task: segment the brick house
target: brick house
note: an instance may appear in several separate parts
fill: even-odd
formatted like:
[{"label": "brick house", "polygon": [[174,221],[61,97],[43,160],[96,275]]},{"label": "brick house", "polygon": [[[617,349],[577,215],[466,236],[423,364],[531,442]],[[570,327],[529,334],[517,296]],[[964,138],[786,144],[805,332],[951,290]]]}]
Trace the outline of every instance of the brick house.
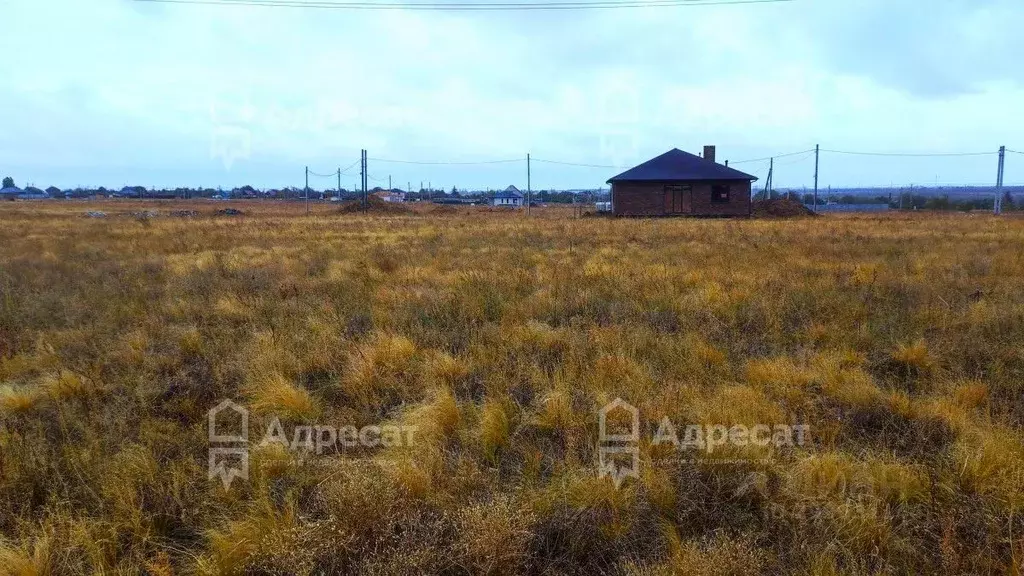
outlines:
[{"label": "brick house", "polygon": [[703,158],[677,149],[673,149],[608,180],[611,185],[612,213],[616,216],[712,216],[745,217],[751,215],[751,183],[758,178],[715,162],[715,146],[705,146]]}]

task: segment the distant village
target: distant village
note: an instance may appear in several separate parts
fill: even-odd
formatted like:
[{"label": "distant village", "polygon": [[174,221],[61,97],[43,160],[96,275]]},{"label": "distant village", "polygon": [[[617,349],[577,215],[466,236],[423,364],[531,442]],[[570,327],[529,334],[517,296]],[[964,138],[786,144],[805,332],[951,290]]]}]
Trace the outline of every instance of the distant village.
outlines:
[{"label": "distant village", "polygon": [[500,189],[435,189],[431,187],[414,190],[378,187],[362,190],[293,187],[261,189],[248,185],[227,190],[220,188],[188,188],[160,189],[126,185],[119,189],[79,187],[64,190],[54,186],[43,189],[30,185],[20,189],[10,176],[3,178],[0,201],[111,198],[139,199],[197,199],[228,200],[243,199],[310,200],[322,202],[345,202],[367,199],[388,203],[427,202],[444,204],[488,205],[510,208],[553,203],[570,204],[595,204],[598,210],[626,216],[700,215],[735,216],[750,215],[754,202],[784,198],[806,205],[816,211],[845,211],[870,212],[891,210],[992,210],[997,196],[1001,199],[998,209],[1018,209],[1017,202],[1024,193],[1024,185],[998,188],[991,186],[909,186],[878,188],[819,188],[815,194],[806,188],[775,188],[770,174],[765,187],[756,184],[757,178],[715,161],[715,146],[708,145],[698,155],[674,149],[609,179],[610,188],[558,190],[523,190],[512,184]]},{"label": "distant village", "polygon": [[[362,190],[309,190],[299,187],[259,189],[247,185],[230,189],[208,188],[188,188],[158,189],[139,186],[125,186],[119,189],[77,187],[68,190],[53,186],[43,189],[33,186],[19,187],[13,185],[0,188],[0,201],[35,200],[77,200],[115,198],[153,200],[162,199],[201,199],[222,200],[245,199],[312,200],[323,202],[344,202],[362,199]],[[820,210],[881,211],[892,209],[991,209],[993,200],[994,187],[908,187],[895,188],[839,188],[822,190],[818,201]],[[525,206],[528,194],[514,186],[509,186],[503,190],[452,190],[424,189],[410,191],[377,187],[367,190],[367,195],[386,202],[430,202],[441,204],[489,205],[514,208]],[[530,195],[531,203],[538,204],[560,203],[564,204],[605,203],[610,200],[609,189],[551,190],[534,190]],[[753,190],[754,199],[791,197],[807,205],[812,205],[813,195],[803,188],[795,189],[777,189],[767,193],[763,190]],[[1004,206],[1013,210],[1017,200],[1024,202],[1024,186],[1004,188]]]},{"label": "distant village", "polygon": [[[360,190],[336,189],[319,190],[294,187],[259,189],[248,185],[231,189],[211,188],[189,188],[159,189],[140,186],[125,186],[119,189],[79,187],[64,190],[54,186],[43,189],[33,186],[17,187],[11,179],[5,179],[4,187],[0,189],[0,201],[9,200],[81,199],[102,198],[151,199],[204,199],[218,200],[241,199],[314,200],[320,201],[341,202],[361,199],[364,193]],[[608,189],[535,190],[528,194],[511,184],[502,190],[461,190],[454,187],[450,190],[430,189],[406,190],[377,187],[367,190],[366,194],[385,202],[432,202],[442,204],[487,204],[511,207],[524,206],[528,195],[534,203],[590,203],[608,200]]]}]

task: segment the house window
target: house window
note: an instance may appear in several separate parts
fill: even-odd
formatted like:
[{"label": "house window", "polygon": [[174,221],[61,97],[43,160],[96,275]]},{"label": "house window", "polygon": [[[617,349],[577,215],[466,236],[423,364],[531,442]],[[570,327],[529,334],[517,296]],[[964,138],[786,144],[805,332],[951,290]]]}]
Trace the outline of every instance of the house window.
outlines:
[{"label": "house window", "polygon": [[730,203],[730,185],[713,185],[711,197],[712,203]]}]

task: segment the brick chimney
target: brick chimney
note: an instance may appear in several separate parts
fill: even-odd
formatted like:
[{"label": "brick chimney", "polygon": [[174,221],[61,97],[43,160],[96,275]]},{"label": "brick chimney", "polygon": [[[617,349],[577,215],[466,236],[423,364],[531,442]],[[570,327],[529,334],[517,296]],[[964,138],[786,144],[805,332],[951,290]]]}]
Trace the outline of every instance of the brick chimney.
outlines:
[{"label": "brick chimney", "polygon": [[703,158],[712,162],[716,162],[716,147],[712,145],[704,146],[703,153]]}]

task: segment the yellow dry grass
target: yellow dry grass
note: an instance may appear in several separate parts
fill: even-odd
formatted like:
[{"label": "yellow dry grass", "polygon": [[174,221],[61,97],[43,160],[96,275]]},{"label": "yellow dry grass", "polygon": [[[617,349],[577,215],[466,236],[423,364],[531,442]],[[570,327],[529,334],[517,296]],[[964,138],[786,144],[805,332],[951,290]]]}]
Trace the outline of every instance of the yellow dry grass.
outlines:
[{"label": "yellow dry grass", "polygon": [[[107,203],[0,204],[0,492],[0,574],[478,574],[734,574],[1019,573],[1024,552],[1024,220],[960,214],[845,216],[789,221],[571,219],[569,209],[537,210],[534,215],[463,207],[453,212],[418,206],[407,214],[340,214],[321,204],[307,217],[301,204],[240,202],[244,217],[213,216],[222,203]],[[225,488],[207,477],[207,411],[226,398],[248,407],[252,445],[276,422],[307,451],[275,443],[252,449],[249,478]],[[807,424],[809,443],[793,447],[721,447],[714,458],[673,458],[649,439],[665,417],[681,430],[687,425]],[[598,473],[598,408],[619,396],[640,409],[642,474],[617,489]],[[307,450],[320,436],[319,425],[414,428],[412,444],[352,445],[320,454]],[[162,213],[143,222],[127,214],[142,208]],[[173,218],[173,209],[199,209],[199,218]],[[104,210],[105,219],[83,218],[85,210]]]}]

